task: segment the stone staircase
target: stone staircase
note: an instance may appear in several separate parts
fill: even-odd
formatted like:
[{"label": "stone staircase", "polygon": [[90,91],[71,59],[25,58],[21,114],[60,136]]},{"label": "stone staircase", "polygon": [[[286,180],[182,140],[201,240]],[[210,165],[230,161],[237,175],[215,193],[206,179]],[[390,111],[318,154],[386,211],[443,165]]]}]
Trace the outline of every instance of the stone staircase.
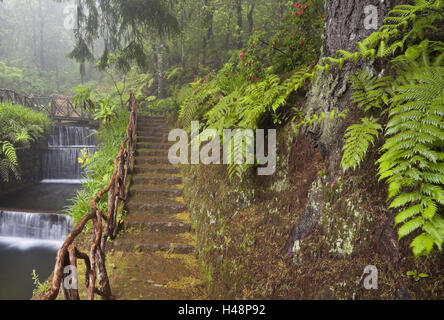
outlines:
[{"label": "stone staircase", "polygon": [[117,250],[126,250],[134,248],[140,251],[153,251],[162,250],[177,253],[188,253],[194,250],[193,245],[184,240],[183,234],[191,231],[191,223],[185,223],[183,218],[178,220],[177,214],[186,213],[186,207],[183,202],[182,180],[179,174],[179,168],[171,164],[168,159],[168,150],[171,145],[168,141],[168,129],[164,118],[158,117],[143,117],[138,118],[138,134],[135,163],[129,200],[126,204],[127,216],[124,220],[125,233],[113,243],[113,248]]},{"label": "stone staircase", "polygon": [[151,300],[166,299],[201,299],[201,278],[194,250],[194,235],[192,231],[189,214],[183,201],[182,180],[179,173],[179,168],[169,163],[168,158],[168,150],[171,144],[167,142],[168,136],[168,129],[164,118],[156,117],[139,116],[138,125],[137,151],[130,190],[129,198],[126,204],[127,215],[124,219],[124,229],[122,233],[115,241],[109,242],[107,258],[107,268],[109,273],[111,287],[116,299],[147,299]]}]

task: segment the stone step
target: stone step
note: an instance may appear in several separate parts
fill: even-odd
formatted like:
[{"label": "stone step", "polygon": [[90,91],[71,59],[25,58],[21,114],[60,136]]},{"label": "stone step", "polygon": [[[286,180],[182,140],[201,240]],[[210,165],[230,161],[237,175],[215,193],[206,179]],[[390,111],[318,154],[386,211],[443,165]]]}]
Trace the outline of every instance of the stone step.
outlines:
[{"label": "stone step", "polygon": [[170,131],[169,127],[165,124],[148,123],[144,123],[138,122],[137,125],[137,130],[140,131],[157,131],[168,132]]},{"label": "stone step", "polygon": [[138,149],[137,147],[136,154],[138,156],[155,156],[160,157],[158,156],[163,156],[167,157],[168,156],[169,150],[167,149],[152,149],[139,147]]},{"label": "stone step", "polygon": [[136,229],[139,231],[158,233],[160,232],[165,233],[176,234],[180,234],[193,231],[191,224],[182,223],[176,222],[145,222],[141,221],[133,220],[129,217],[128,221],[125,221],[124,226],[124,230],[132,229]]},{"label": "stone step", "polygon": [[173,145],[169,143],[161,143],[145,141],[143,140],[150,140],[142,137],[139,137],[137,141],[137,148],[150,149],[167,150]]},{"label": "stone step", "polygon": [[166,186],[160,185],[157,187],[149,187],[142,185],[134,185],[134,186],[130,188],[130,195],[133,196],[141,196],[147,198],[173,197],[179,197],[183,195],[183,190],[179,189],[172,189],[170,186]]},{"label": "stone step", "polygon": [[168,130],[168,126],[166,123],[158,122],[144,122],[138,121],[137,123],[137,127],[138,129],[149,130],[155,129],[162,130]]},{"label": "stone step", "polygon": [[154,130],[142,130],[138,129],[137,131],[137,135],[141,137],[155,137],[164,138],[168,139],[169,132],[168,131],[160,130],[152,131]]},{"label": "stone step", "polygon": [[125,251],[134,250],[138,252],[148,252],[163,251],[167,251],[178,254],[183,254],[192,253],[194,250],[194,246],[189,245],[173,244],[166,244],[144,243],[134,243],[130,241],[117,241],[111,245],[110,244],[110,249],[121,251]]},{"label": "stone step", "polygon": [[180,213],[186,211],[186,206],[179,202],[171,200],[165,199],[161,202],[149,202],[143,201],[143,197],[137,196],[136,197],[132,197],[130,201],[126,204],[127,210],[128,208],[130,215],[132,211],[138,211],[138,212],[142,211],[147,214],[153,213],[162,214],[175,214]]},{"label": "stone step", "polygon": [[178,185],[182,184],[182,180],[180,177],[170,176],[149,176],[137,174],[133,176],[132,180],[135,186],[136,185],[141,185],[139,184],[146,185]]},{"label": "stone step", "polygon": [[142,135],[139,131],[138,137],[142,142],[142,138],[144,142],[155,143],[169,143],[168,139],[168,135],[162,136],[154,136],[149,134],[145,135],[142,132]]},{"label": "stone step", "polygon": [[144,164],[155,165],[163,164],[164,165],[171,164],[168,157],[162,156],[164,157],[156,157],[140,156],[136,156],[135,160],[135,164],[138,165]]},{"label": "stone step", "polygon": [[133,172],[137,174],[151,174],[149,175],[156,174],[178,174],[180,173],[180,169],[172,166],[165,166],[145,165],[139,165],[134,168]]},{"label": "stone step", "polygon": [[166,118],[162,116],[152,116],[140,115],[139,113],[138,118],[138,120],[147,121],[166,121]]},{"label": "stone step", "polygon": [[146,137],[138,136],[137,139],[137,143],[138,147],[141,146],[144,148],[157,149],[168,149],[173,145],[172,143],[164,142],[152,142],[150,138],[151,137]]}]

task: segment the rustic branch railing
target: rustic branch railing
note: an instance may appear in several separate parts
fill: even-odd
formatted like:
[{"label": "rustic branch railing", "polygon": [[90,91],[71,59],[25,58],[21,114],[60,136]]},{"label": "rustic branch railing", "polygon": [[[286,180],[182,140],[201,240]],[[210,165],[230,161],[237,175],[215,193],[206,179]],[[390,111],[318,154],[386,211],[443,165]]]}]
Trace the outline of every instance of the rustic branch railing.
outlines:
[{"label": "rustic branch railing", "polygon": [[[79,296],[78,289],[65,288],[64,281],[69,276],[77,283],[77,275],[68,274],[64,271],[68,267],[77,267],[77,259],[84,260],[86,267],[85,282],[87,289],[89,301],[94,299],[96,293],[105,299],[113,299],[110,285],[105,263],[105,256],[106,244],[108,237],[113,240],[115,239],[118,231],[118,226],[117,215],[120,202],[126,200],[127,195],[126,190],[128,174],[131,170],[136,147],[137,113],[138,106],[134,94],[131,92],[129,102],[130,118],[127,130],[127,137],[123,142],[119,153],[114,162],[114,171],[108,186],[97,194],[90,204],[91,211],[76,225],[74,229],[67,237],[57,255],[51,289],[44,295],[43,300],[52,300],[56,299],[62,285],[62,291],[66,300],[78,300]],[[89,255],[80,251],[73,243],[76,238],[84,229],[86,225],[91,219],[92,223],[92,236],[93,242],[91,246]],[[97,204],[108,192],[108,211],[106,216],[97,208]],[[96,286],[96,278],[98,281],[99,287]],[[101,224],[103,219],[104,225]]]},{"label": "rustic branch railing", "polygon": [[24,95],[10,89],[4,89],[0,88],[0,103],[9,102],[15,104],[19,104],[36,111],[44,112],[53,119],[57,120],[78,121],[83,121],[90,120],[92,117],[88,111],[76,108],[72,102],[71,98],[66,96],[55,94],[48,96],[42,96]]}]

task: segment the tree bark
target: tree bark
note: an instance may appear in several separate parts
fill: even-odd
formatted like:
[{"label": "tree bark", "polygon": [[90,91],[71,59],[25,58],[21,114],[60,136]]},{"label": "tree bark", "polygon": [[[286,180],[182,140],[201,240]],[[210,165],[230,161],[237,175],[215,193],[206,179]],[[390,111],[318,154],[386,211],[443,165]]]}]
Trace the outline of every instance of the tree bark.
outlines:
[{"label": "tree bark", "polygon": [[185,29],[185,22],[184,15],[185,17],[184,7],[184,3],[182,0],[180,3],[180,35],[181,55],[181,65],[183,70],[184,70],[186,66],[186,63],[185,58],[186,60],[185,53],[185,41],[184,37]]},{"label": "tree bark", "polygon": [[[383,2],[376,0],[327,0],[325,32],[322,54],[323,57],[335,57],[336,51],[340,49],[352,52],[356,51],[356,43],[363,40],[376,30],[365,28],[364,21],[366,17],[365,7],[371,5],[376,7],[378,12],[378,29],[388,11],[404,0],[387,0]],[[365,64],[369,65],[369,61],[362,61],[357,64],[348,61],[341,70],[335,65],[327,75],[321,73],[317,75],[308,94],[305,111],[306,115],[318,114],[322,112],[329,112],[336,108],[340,111],[350,108],[350,92],[348,83],[350,76],[355,70],[363,68]],[[339,170],[345,122],[341,120],[330,120],[327,116],[320,126],[309,128],[307,131],[321,148],[322,153],[325,158],[329,157],[329,172],[333,174]]]},{"label": "tree bark", "polygon": [[157,49],[157,89],[158,99],[163,99],[165,96],[165,91],[164,84],[165,80],[164,69],[164,43],[162,39],[159,39]]},{"label": "tree bark", "polygon": [[238,49],[242,49],[242,27],[243,23],[242,10],[242,0],[236,0],[235,3],[236,12],[237,20],[237,47]]},{"label": "tree bark", "polygon": [[251,36],[253,32],[254,24],[253,16],[256,5],[256,4],[255,0],[250,0],[247,13],[248,25],[248,29],[250,37]]},{"label": "tree bark", "polygon": [[[342,154],[343,138],[346,124],[343,120],[326,117],[321,124],[304,130],[304,131],[319,148],[328,165],[326,179],[316,178],[307,195],[307,204],[304,209],[300,220],[296,224],[289,239],[287,250],[289,254],[297,254],[296,244],[303,240],[314,228],[321,220],[324,206],[323,187],[326,183],[335,181],[337,177],[342,175],[340,164]],[[364,25],[365,13],[364,8],[369,5],[376,6],[378,13],[378,20],[377,29],[381,26],[383,19],[390,9],[404,0],[383,1],[375,0],[327,0],[325,34],[322,53],[322,57],[335,57],[336,51],[340,49],[352,52],[356,52],[356,42],[361,41],[377,30],[371,29],[366,29]],[[347,62],[340,70],[338,66],[333,66],[328,74],[318,72],[308,94],[304,112],[308,116],[323,112],[327,113],[335,109],[342,111],[351,107],[349,80],[351,74],[357,70],[367,67],[372,67],[370,61],[362,60],[357,63],[353,61]]]},{"label": "tree bark", "polygon": [[44,34],[45,22],[45,18],[43,12],[43,7],[42,0],[39,0],[39,8],[40,36],[40,51],[39,55],[41,68],[43,71],[45,68],[45,60],[44,41]]}]

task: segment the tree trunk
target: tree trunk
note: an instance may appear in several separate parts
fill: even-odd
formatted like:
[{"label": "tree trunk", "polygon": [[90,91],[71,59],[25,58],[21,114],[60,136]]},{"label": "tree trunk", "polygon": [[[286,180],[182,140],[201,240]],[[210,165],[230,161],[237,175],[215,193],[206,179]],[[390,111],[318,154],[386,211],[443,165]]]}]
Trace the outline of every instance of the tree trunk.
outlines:
[{"label": "tree trunk", "polygon": [[[400,0],[386,1],[382,2],[378,0],[331,0],[327,2],[326,14],[325,35],[322,53],[323,57],[335,57],[336,51],[340,49],[352,52],[356,51],[356,43],[364,39],[376,30],[372,28],[365,27],[364,22],[367,15],[364,7],[372,5],[377,8],[378,15],[377,28],[381,25],[385,16],[392,7],[404,1]],[[341,70],[336,66],[332,68],[328,74],[321,73],[316,76],[309,93],[305,110],[306,115],[318,114],[322,112],[329,112],[335,108],[342,111],[350,107],[350,92],[348,83],[350,76],[355,70],[364,68],[362,63],[347,62]],[[320,147],[324,157],[329,157],[329,172],[333,174],[339,170],[344,129],[344,121],[336,119],[332,121],[327,117],[320,126],[308,129],[308,131]]]},{"label": "tree trunk", "polygon": [[181,55],[181,65],[183,70],[184,70],[186,66],[185,55],[185,38],[184,40],[185,27],[184,16],[185,16],[183,0],[180,3],[180,35]]},{"label": "tree trunk", "polygon": [[[320,149],[322,154],[328,165],[327,175],[324,181],[317,177],[307,195],[307,204],[302,213],[303,218],[295,225],[287,247],[288,253],[296,253],[295,245],[318,224],[322,216],[324,199],[322,185],[329,181],[335,181],[337,177],[341,175],[340,163],[342,155],[343,138],[346,123],[342,120],[326,117],[320,125],[306,129],[305,132]],[[374,29],[365,29],[364,20],[366,16],[365,7],[369,5],[376,6],[378,13],[377,29],[381,25],[384,17],[392,7],[404,1],[400,0],[382,2],[378,0],[331,0],[327,2],[326,15],[325,34],[322,53],[323,57],[334,57],[337,50],[342,49],[352,52],[356,51],[356,42],[361,41],[375,31]],[[371,66],[368,60],[356,64],[352,61],[348,62],[340,69],[336,66],[332,67],[328,74],[318,73],[313,82],[307,97],[307,101],[304,112],[308,116],[323,112],[327,113],[335,109],[342,111],[351,107],[349,83],[350,75],[356,70]]]},{"label": "tree trunk", "polygon": [[61,85],[60,81],[60,77],[59,66],[57,59],[54,59],[55,66],[56,78],[56,82],[57,92],[60,93],[60,85]]},{"label": "tree trunk", "polygon": [[205,2],[205,6],[207,11],[206,14],[206,21],[207,25],[208,25],[206,34],[204,35],[203,44],[203,58],[202,63],[205,67],[207,64],[207,48],[210,41],[212,40],[213,36],[213,25],[214,13],[214,9],[210,2],[208,0],[206,1]]},{"label": "tree trunk", "polygon": [[237,20],[237,47],[238,49],[242,49],[242,27],[243,23],[242,10],[242,0],[236,0],[235,3],[236,12]]},{"label": "tree trunk", "polygon": [[158,99],[163,99],[165,96],[165,91],[164,84],[165,80],[164,69],[164,43],[162,39],[159,39],[157,49],[157,89]]},{"label": "tree trunk", "polygon": [[254,25],[253,16],[255,8],[256,5],[255,0],[250,0],[248,9],[247,14],[248,24],[249,30],[249,35],[251,36],[253,32]]},{"label": "tree trunk", "polygon": [[39,9],[40,29],[40,54],[39,54],[41,69],[44,70],[45,68],[45,60],[44,41],[44,35],[45,19],[43,13],[43,7],[42,0],[39,0]]}]

